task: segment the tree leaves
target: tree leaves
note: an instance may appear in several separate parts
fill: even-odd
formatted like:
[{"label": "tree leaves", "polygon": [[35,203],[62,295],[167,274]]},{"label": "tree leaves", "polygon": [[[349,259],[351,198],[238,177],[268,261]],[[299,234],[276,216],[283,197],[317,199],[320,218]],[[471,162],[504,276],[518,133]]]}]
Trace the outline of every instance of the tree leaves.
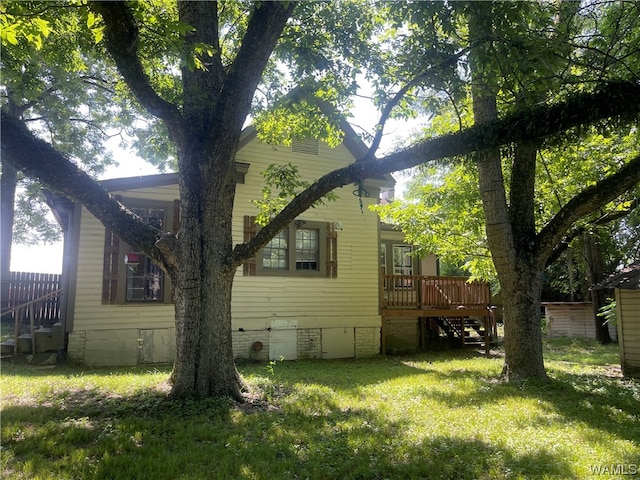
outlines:
[{"label": "tree leaves", "polygon": [[[298,167],[290,163],[284,165],[272,164],[268,166],[266,170],[261,173],[265,180],[265,185],[261,190],[261,199],[252,200],[253,204],[259,209],[259,213],[256,217],[256,224],[263,226],[267,225],[272,218],[276,215],[299,193],[310,186],[309,182],[301,179]],[[324,200],[329,201],[334,201],[338,198],[335,193],[330,192],[324,196],[324,198],[317,201],[313,206],[324,204]]]}]

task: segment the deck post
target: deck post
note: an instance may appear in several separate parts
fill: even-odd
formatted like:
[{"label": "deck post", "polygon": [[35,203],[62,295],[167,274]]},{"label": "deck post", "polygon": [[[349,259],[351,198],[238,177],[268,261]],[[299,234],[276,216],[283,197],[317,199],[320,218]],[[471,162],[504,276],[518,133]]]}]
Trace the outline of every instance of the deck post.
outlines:
[{"label": "deck post", "polygon": [[386,355],[385,344],[385,321],[384,310],[386,306],[385,298],[384,283],[384,272],[381,268],[379,271],[379,308],[381,320],[380,343],[381,355]]},{"label": "deck post", "polygon": [[491,326],[491,322],[489,317],[488,315],[484,317],[482,317],[485,324],[484,333],[485,349],[485,353],[487,357],[489,356],[490,352],[489,331],[489,330]]},{"label": "deck post", "polygon": [[34,309],[34,305],[33,303],[29,305],[30,328],[31,336],[31,346],[32,354],[35,355],[36,351],[35,328]]},{"label": "deck post", "polygon": [[14,330],[14,355],[16,355],[17,357],[18,351],[18,338],[19,338],[21,315],[22,309],[19,310],[15,312],[14,313],[15,317]]}]

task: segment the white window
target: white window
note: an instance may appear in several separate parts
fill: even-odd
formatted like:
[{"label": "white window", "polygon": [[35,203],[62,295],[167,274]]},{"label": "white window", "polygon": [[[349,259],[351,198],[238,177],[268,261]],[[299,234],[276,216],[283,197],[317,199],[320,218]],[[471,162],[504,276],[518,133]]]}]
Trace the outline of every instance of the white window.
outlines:
[{"label": "white window", "polygon": [[326,248],[323,241],[326,237],[325,224],[296,220],[267,243],[258,256],[257,271],[259,275],[288,275],[319,276],[325,274]]},{"label": "white window", "polygon": [[412,247],[408,245],[399,245],[393,244],[393,275],[413,275],[412,256]]}]

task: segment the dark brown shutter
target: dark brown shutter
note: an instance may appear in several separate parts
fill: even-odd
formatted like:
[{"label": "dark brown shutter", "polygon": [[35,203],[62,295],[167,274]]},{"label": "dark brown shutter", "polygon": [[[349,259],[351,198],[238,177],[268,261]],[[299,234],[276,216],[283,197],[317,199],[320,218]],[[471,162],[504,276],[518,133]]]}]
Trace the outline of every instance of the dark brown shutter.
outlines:
[{"label": "dark brown shutter", "polygon": [[112,304],[116,303],[117,287],[119,260],[119,245],[120,241],[118,236],[109,229],[105,229],[104,261],[103,266],[103,277],[102,304]]},{"label": "dark brown shutter", "polygon": [[334,227],[334,223],[328,221],[326,229],[327,234],[326,243],[326,278],[337,278],[337,232]]},{"label": "dark brown shutter", "polygon": [[[244,215],[244,242],[247,242],[254,238],[257,232],[256,217],[252,216]],[[255,256],[244,261],[243,266],[243,276],[256,276],[256,260]]]},{"label": "dark brown shutter", "polygon": [[[105,241],[104,248],[103,271],[102,304],[115,304],[117,295],[118,283],[118,279],[120,239],[114,232],[105,227]],[[121,201],[122,197],[118,195],[115,200]]]},{"label": "dark brown shutter", "polygon": [[180,200],[176,198],[173,202],[173,216],[172,233],[175,235],[178,231],[180,227]]}]

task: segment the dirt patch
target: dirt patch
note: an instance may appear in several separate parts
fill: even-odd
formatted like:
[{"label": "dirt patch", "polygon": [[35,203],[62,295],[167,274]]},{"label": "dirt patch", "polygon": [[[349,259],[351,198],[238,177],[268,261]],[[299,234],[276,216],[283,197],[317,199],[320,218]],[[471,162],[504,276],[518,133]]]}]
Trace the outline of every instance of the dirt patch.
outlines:
[{"label": "dirt patch", "polygon": [[247,414],[262,413],[281,412],[282,408],[281,407],[263,399],[253,398],[255,399],[250,399],[244,402],[234,402],[233,409],[241,412]]},{"label": "dirt patch", "polygon": [[623,378],[622,370],[620,365],[617,365],[612,364],[604,366],[605,372],[605,376],[611,378]]}]

